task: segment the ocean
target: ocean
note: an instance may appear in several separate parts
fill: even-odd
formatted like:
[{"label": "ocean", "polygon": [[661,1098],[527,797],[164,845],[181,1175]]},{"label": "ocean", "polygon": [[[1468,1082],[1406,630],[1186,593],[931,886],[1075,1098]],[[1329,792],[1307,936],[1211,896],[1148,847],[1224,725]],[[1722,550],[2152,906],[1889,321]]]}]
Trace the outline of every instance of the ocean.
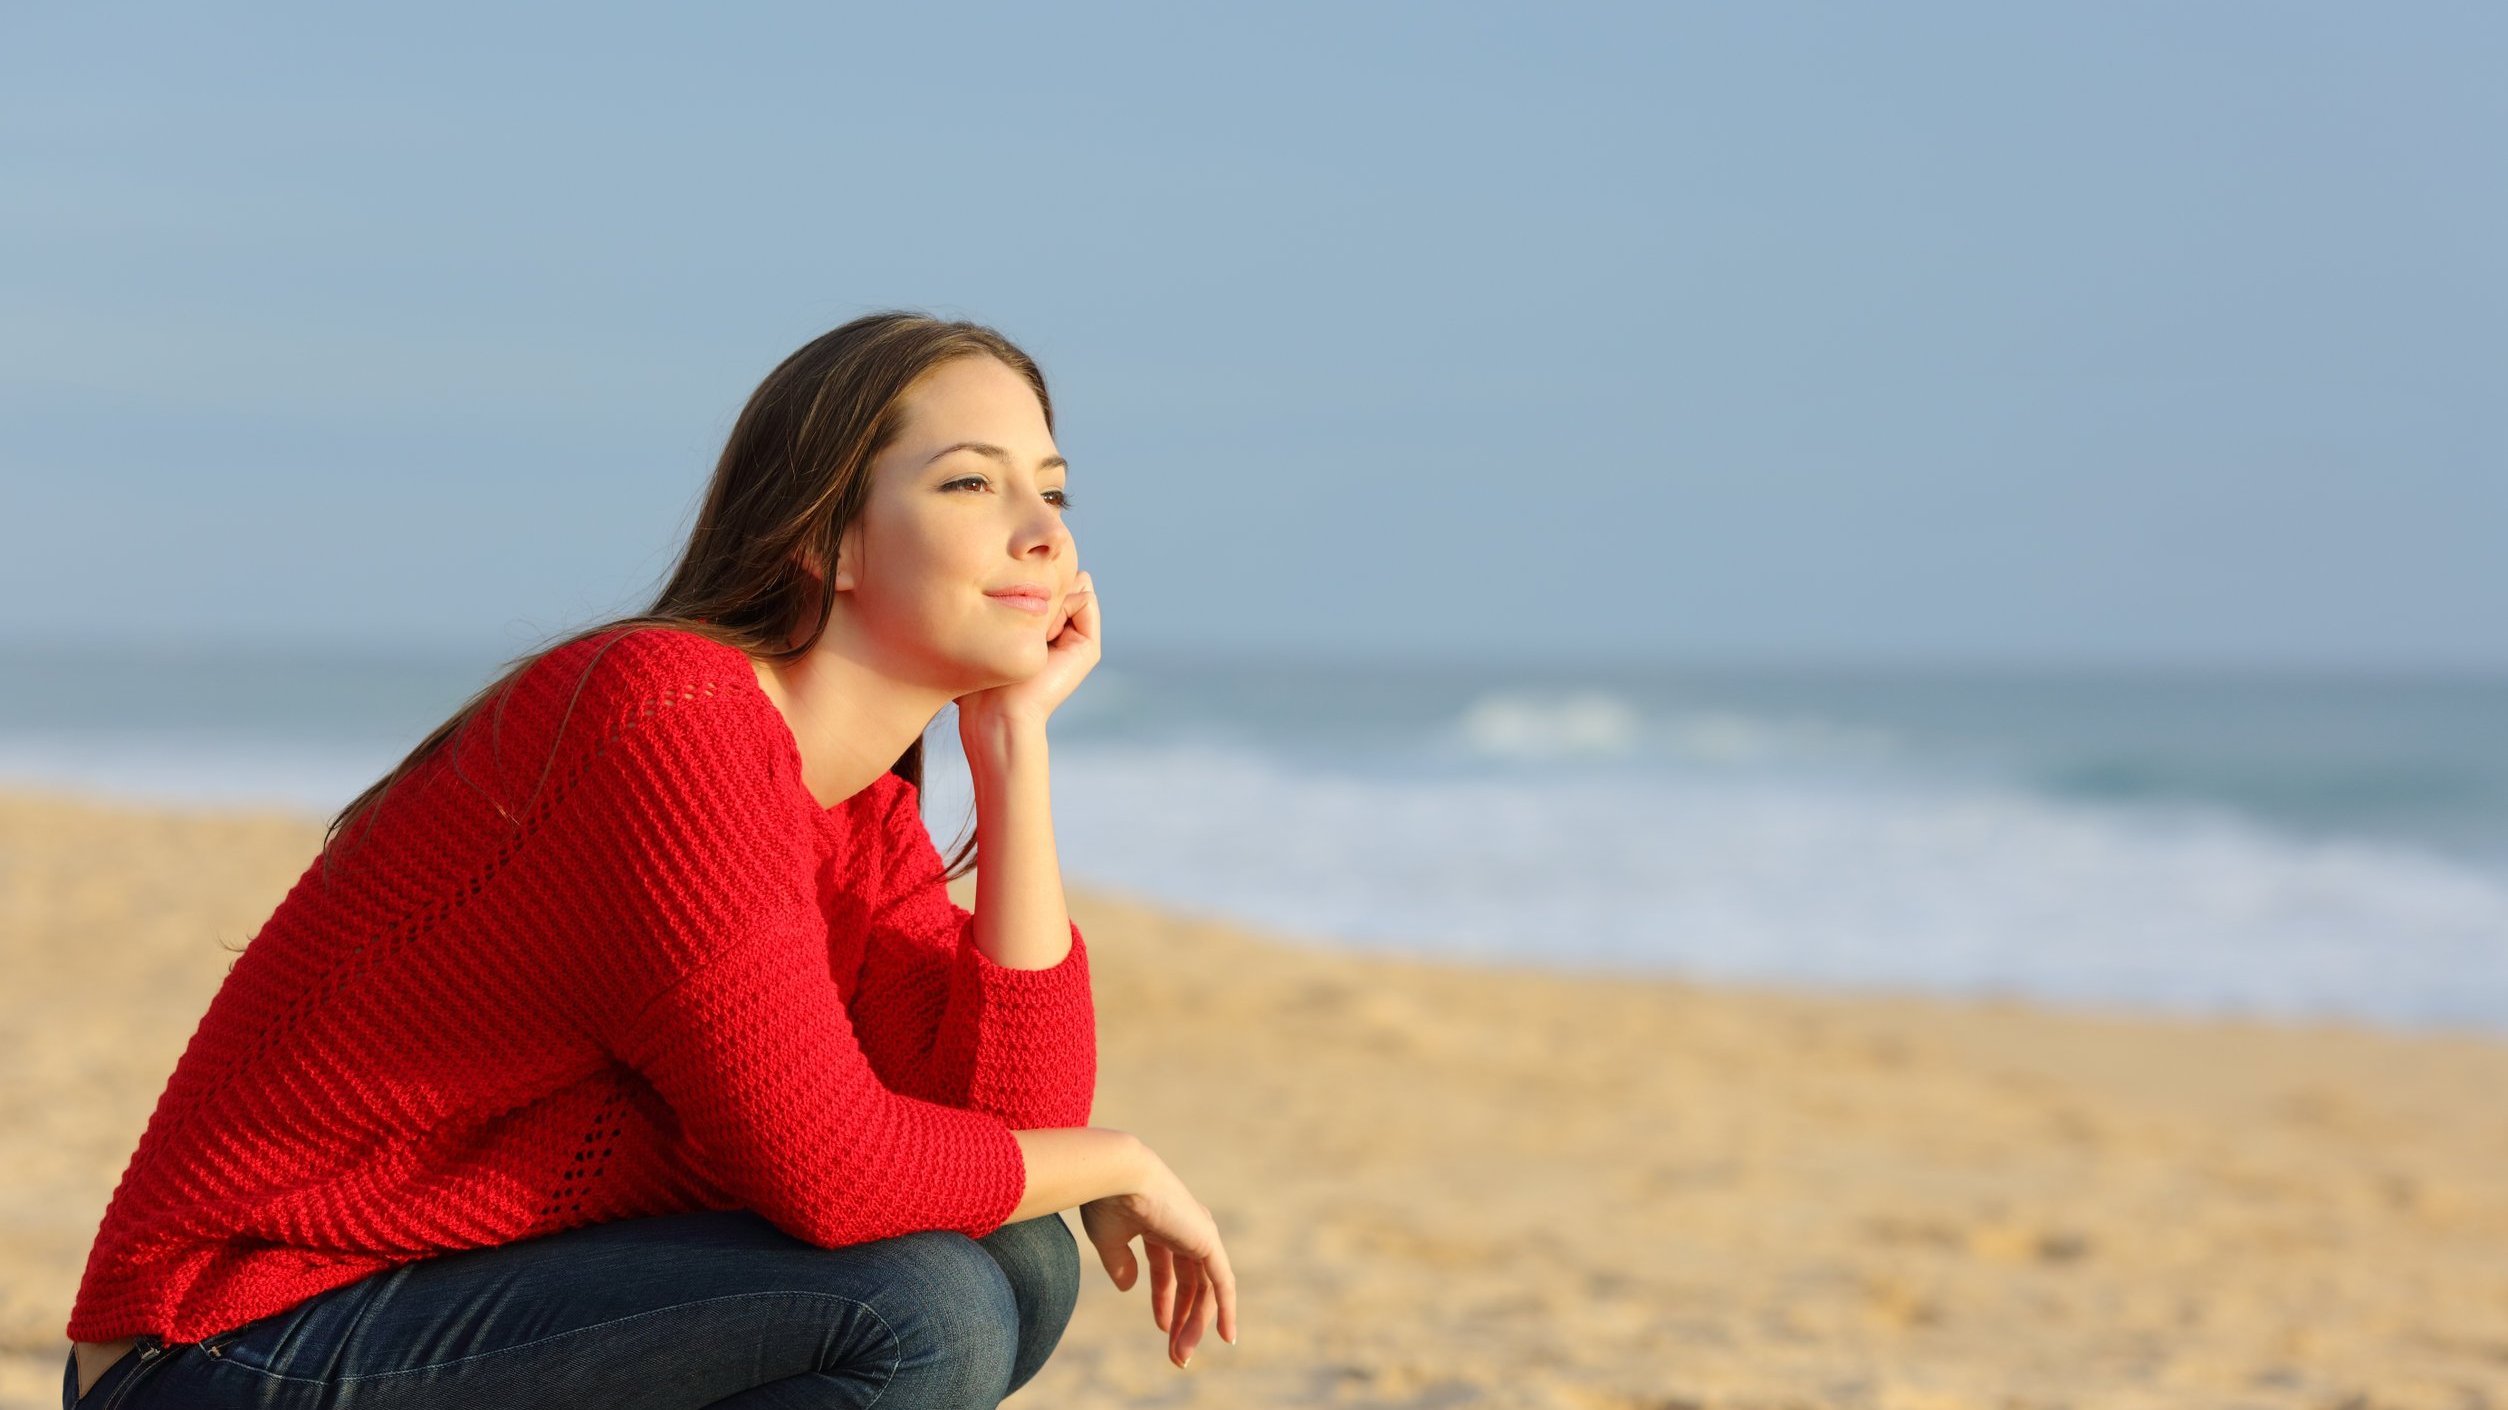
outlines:
[{"label": "ocean", "polygon": [[[1473,668],[1129,655],[1101,664],[1052,724],[1057,845],[1069,879],[1323,943],[1432,957],[1830,988],[2012,997],[2199,1015],[2346,1020],[2410,1029],[2508,1030],[2508,676],[1847,668]],[[327,815],[376,778],[488,676],[492,653],[91,651],[0,647],[0,780],[181,805],[278,804]],[[934,728],[925,814],[943,851],[953,850],[971,803],[947,711]]]}]

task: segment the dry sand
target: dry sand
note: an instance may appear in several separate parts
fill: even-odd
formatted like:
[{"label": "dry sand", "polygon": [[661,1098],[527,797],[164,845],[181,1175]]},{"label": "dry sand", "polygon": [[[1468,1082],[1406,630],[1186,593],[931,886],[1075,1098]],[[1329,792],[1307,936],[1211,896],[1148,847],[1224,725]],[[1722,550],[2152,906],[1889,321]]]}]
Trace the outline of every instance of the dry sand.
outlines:
[{"label": "dry sand", "polygon": [[[1147,1137],[1219,1215],[1243,1283],[1243,1346],[1208,1341],[1189,1371],[1168,1366],[1141,1287],[1119,1295],[1091,1258],[1081,1307],[1057,1357],[1011,1404],[1066,1406],[2351,1406],[2508,1406],[2508,1042],[2320,1027],[2185,1021],[1907,998],[1844,997],[1391,961],[1189,920],[1103,893],[1073,894],[1096,964],[1104,1060],[1096,1121]],[[320,820],[276,813],[179,814],[25,792],[0,798],[0,1046],[8,1064],[0,1152],[0,1406],[56,1405],[66,1311],[94,1225],[170,1070],[231,959],[314,855]]]}]

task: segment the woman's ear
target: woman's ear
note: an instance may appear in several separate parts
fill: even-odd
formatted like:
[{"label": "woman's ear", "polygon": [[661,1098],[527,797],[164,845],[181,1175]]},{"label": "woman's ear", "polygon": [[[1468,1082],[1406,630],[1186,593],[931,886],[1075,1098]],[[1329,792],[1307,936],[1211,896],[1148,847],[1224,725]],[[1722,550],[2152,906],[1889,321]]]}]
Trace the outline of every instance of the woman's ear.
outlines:
[{"label": "woman's ear", "polygon": [[[822,581],[822,574],[813,555],[806,548],[796,548],[790,554],[789,561],[796,570],[814,586]],[[845,560],[850,557],[850,553],[840,552],[836,586],[839,591],[850,589],[854,584],[849,566],[845,566]]]},{"label": "woman's ear", "polygon": [[852,524],[848,525],[838,539],[834,588],[840,592],[849,591],[858,586],[853,566],[859,559],[860,522],[859,518]]}]

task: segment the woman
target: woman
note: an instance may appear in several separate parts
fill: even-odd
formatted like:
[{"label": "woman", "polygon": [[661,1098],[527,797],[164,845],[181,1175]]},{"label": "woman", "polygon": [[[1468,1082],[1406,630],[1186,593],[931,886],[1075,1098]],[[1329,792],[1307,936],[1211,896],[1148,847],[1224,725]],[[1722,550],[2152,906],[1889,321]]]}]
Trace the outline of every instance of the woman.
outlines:
[{"label": "woman", "polygon": [[[1116,1287],[1135,1283],[1134,1237],[1150,1265],[1152,1313],[1180,1367],[1210,1328],[1236,1341],[1235,1280],[1209,1212],[1137,1137],[1087,1124],[1097,1064],[1085,946],[1065,910],[1050,822],[1045,720],[1100,658],[1100,610],[1062,516],[1070,501],[1044,381],[1031,359],[989,328],[892,312],[856,320],[803,346],[765,378],[737,420],[680,563],[651,609],[522,657],[333,820],[320,855],[236,961],[176,1068],[105,1214],[70,1318],[64,1406],[822,1406],[992,1406],[1028,1380],[1056,1344],[1077,1297],[1077,1245],[1056,1211],[1073,1206]],[[974,838],[945,869],[918,814],[924,728],[953,700],[974,783],[983,864],[973,913],[944,890],[973,863]]]}]

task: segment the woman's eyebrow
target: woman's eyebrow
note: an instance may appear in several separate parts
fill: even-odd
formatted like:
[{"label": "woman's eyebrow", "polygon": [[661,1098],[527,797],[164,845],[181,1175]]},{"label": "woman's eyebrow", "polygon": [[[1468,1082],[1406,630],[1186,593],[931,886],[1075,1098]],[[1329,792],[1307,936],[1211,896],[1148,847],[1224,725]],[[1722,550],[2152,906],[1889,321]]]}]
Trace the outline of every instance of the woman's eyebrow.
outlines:
[{"label": "woman's eyebrow", "polygon": [[[973,441],[963,441],[943,448],[927,459],[927,466],[950,454],[963,450],[983,454],[1009,466],[1014,463],[1010,453],[998,445]],[[1059,467],[1068,469],[1068,462],[1058,454],[1046,458],[1037,465],[1039,472]]]}]

